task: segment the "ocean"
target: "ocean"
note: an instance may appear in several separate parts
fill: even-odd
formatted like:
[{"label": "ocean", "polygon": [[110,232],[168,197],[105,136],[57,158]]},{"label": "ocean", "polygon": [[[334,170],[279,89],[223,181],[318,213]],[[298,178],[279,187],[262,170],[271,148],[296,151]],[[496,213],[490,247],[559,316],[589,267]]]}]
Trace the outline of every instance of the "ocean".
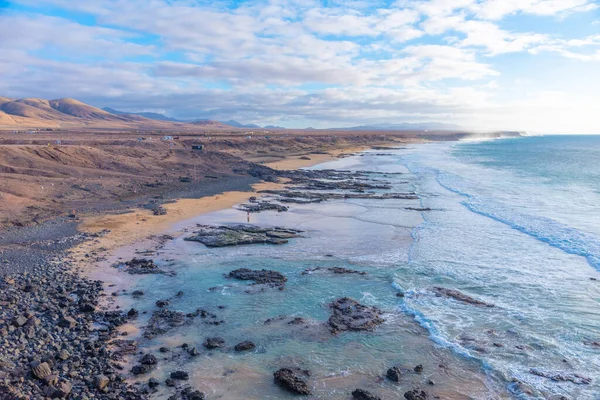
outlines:
[{"label": "ocean", "polygon": [[[200,307],[215,313],[226,322],[218,327],[197,321],[147,343],[146,350],[154,351],[163,346],[176,347],[184,343],[200,348],[205,337],[222,336],[229,347],[244,340],[256,341],[258,350],[242,354],[226,350],[202,351],[199,357],[175,356],[160,364],[153,376],[163,379],[174,367],[191,372],[190,384],[206,393],[208,398],[281,399],[294,398],[273,384],[272,372],[287,365],[311,370],[309,382],[317,399],[348,399],[352,390],[363,387],[384,399],[401,398],[404,392],[417,388],[443,399],[549,399],[564,396],[569,399],[600,399],[600,136],[546,136],[483,141],[416,144],[388,151],[371,151],[320,165],[313,168],[380,172],[377,179],[388,181],[396,191],[416,191],[421,200],[388,200],[354,199],[291,206],[290,211],[253,214],[251,223],[303,229],[305,236],[282,246],[246,246],[212,249],[177,238],[163,247],[158,262],[177,271],[176,277],[152,276],[141,279],[138,286],[148,294],[131,304],[140,310],[153,311],[153,301],[169,297],[181,289],[185,294],[171,303],[173,308],[189,313]],[[386,322],[374,332],[349,332],[333,336],[321,329],[331,312],[327,305],[344,295],[384,310]],[[288,277],[286,289],[248,293],[248,285],[225,278],[225,274],[240,267],[277,270]],[[232,209],[204,215],[179,226],[193,231],[194,223],[211,224],[246,221],[246,213]],[[470,304],[436,294],[435,287],[454,289],[494,307]],[[317,272],[302,274],[306,269],[337,266],[363,271],[368,275],[339,275]],[[387,368],[396,365],[407,371],[398,384],[382,378]],[[298,316],[307,322],[298,326],[286,322]],[[278,323],[265,324],[266,319],[283,316]],[[423,365],[423,374],[412,373],[415,365]]]}]

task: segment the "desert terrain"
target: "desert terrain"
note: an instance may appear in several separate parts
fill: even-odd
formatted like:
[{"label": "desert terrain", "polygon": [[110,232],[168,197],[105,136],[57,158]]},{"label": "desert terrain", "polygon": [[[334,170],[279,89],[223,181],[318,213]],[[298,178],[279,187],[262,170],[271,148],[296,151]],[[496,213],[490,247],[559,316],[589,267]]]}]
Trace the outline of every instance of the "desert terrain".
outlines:
[{"label": "desert terrain", "polygon": [[255,165],[267,164],[277,168],[297,168],[332,156],[332,151],[359,149],[428,140],[455,140],[471,135],[467,132],[381,131],[254,129],[235,128],[216,121],[204,120],[188,123],[155,120],[132,114],[116,115],[73,99],[46,100],[42,99],[12,99],[0,97],[0,227],[34,225],[58,216],[76,218],[82,214],[121,210],[133,207],[152,207],[159,203],[182,197],[196,198],[229,190],[244,188],[262,177],[248,172]]}]

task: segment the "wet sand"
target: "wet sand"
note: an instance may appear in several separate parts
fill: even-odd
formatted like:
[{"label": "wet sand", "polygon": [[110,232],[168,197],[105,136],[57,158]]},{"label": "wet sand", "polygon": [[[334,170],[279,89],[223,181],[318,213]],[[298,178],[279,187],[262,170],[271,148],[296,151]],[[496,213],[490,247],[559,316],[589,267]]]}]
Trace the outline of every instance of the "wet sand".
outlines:
[{"label": "wet sand", "polygon": [[[158,237],[165,234],[176,235],[171,229],[174,224],[211,212],[230,208],[247,200],[254,195],[256,191],[282,188],[286,181],[282,179],[277,183],[271,183],[263,182],[252,185],[254,192],[233,191],[197,199],[179,199],[172,203],[162,205],[167,211],[167,215],[155,216],[151,210],[137,208],[128,213],[82,216],[83,221],[77,228],[83,232],[94,233],[105,230],[111,231],[94,241],[89,241],[77,246],[71,250],[71,254],[77,259],[85,264],[89,264],[89,260],[84,255],[94,253],[101,257],[110,255],[118,248],[135,244],[151,246],[156,245]],[[290,170],[304,168],[334,160],[344,155],[362,151],[366,147],[357,147],[347,149],[330,151],[326,154],[314,154],[306,155],[310,160],[301,159],[302,155],[264,164],[274,169],[281,170]]]}]

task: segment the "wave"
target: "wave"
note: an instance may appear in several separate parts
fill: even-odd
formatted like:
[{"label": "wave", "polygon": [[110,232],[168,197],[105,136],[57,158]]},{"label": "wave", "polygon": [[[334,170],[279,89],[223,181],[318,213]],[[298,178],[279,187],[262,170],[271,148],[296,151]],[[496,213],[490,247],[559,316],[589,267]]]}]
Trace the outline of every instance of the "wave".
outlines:
[{"label": "wave", "polygon": [[544,243],[559,249],[567,253],[584,257],[591,266],[600,271],[600,240],[591,234],[585,233],[549,218],[525,214],[504,205],[496,203],[492,199],[484,198],[472,193],[469,189],[469,183],[459,176],[438,171],[436,177],[437,182],[443,187],[467,199],[461,203],[471,211],[505,224]]}]

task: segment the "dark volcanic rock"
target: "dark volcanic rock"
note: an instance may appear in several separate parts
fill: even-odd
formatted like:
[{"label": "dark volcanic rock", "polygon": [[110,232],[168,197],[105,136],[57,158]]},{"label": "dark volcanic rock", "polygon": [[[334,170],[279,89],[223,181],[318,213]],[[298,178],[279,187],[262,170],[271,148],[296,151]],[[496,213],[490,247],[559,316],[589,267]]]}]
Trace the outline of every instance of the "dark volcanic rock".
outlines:
[{"label": "dark volcanic rock", "polygon": [[205,398],[205,394],[197,390],[193,390],[193,389],[189,387],[184,389],[183,389],[180,394],[182,400],[204,400]]},{"label": "dark volcanic rock", "polygon": [[157,358],[154,355],[150,354],[145,354],[140,361],[141,364],[146,365],[156,365],[158,362]]},{"label": "dark volcanic rock", "polygon": [[371,331],[384,322],[381,311],[375,307],[365,306],[352,299],[346,297],[337,300],[330,305],[333,312],[327,323],[331,332],[337,334],[346,331]]},{"label": "dark volcanic rock", "polygon": [[370,199],[379,200],[394,199],[415,200],[420,198],[413,192],[403,193],[355,193],[323,192],[291,190],[264,190],[259,193],[265,193],[279,196],[278,201],[288,203],[299,203],[299,204],[320,202],[330,200],[357,199]]},{"label": "dark volcanic rock", "polygon": [[58,326],[62,327],[63,328],[67,328],[72,329],[77,326],[77,322],[74,318],[67,316],[65,317],[64,317],[58,322]]},{"label": "dark volcanic rock", "polygon": [[361,389],[357,389],[352,392],[352,395],[353,399],[360,400],[381,400],[381,398],[377,396],[374,395],[368,391]]},{"label": "dark volcanic rock", "polygon": [[55,387],[54,393],[52,395],[53,398],[67,398],[70,394],[72,390],[73,387],[71,383],[67,381],[63,381],[58,383]]},{"label": "dark volcanic rock", "polygon": [[239,210],[254,213],[265,211],[272,210],[279,212],[286,212],[289,208],[286,206],[266,201],[256,201],[249,204],[243,204],[239,206]]},{"label": "dark volcanic rock", "polygon": [[239,343],[234,347],[235,351],[240,351],[238,352],[252,350],[256,348],[256,345],[251,341],[244,341],[240,343]]},{"label": "dark volcanic rock", "polygon": [[284,244],[288,242],[287,238],[296,238],[301,231],[281,228],[262,228],[254,225],[246,224],[233,224],[231,225],[217,226],[199,225],[199,229],[191,236],[183,239],[189,241],[197,241],[209,247],[220,247],[237,245],[260,244]]},{"label": "dark volcanic rock", "polygon": [[241,268],[230,272],[226,277],[229,278],[241,280],[248,280],[252,281],[256,284],[266,284],[275,287],[280,286],[284,286],[287,279],[284,275],[276,271],[266,270],[252,270],[245,268]]},{"label": "dark volcanic rock", "polygon": [[434,287],[433,289],[437,296],[443,296],[452,298],[458,301],[470,304],[483,306],[490,307],[494,307],[494,304],[489,304],[471,297],[457,290],[440,287]]},{"label": "dark volcanic rock", "polygon": [[151,388],[154,388],[160,385],[160,382],[155,378],[150,378],[148,382],[148,386]]},{"label": "dark volcanic rock", "polygon": [[157,206],[151,211],[153,211],[153,215],[158,216],[162,215],[166,215],[167,214],[167,210],[162,206]]},{"label": "dark volcanic rock", "polygon": [[31,365],[31,371],[34,376],[39,379],[43,379],[51,375],[53,373],[52,372],[48,363],[44,362],[40,363],[41,362],[33,362]]},{"label": "dark volcanic rock", "polygon": [[213,349],[220,348],[224,347],[225,343],[224,339],[223,339],[219,337],[212,337],[208,338],[204,341],[203,346],[209,349]]},{"label": "dark volcanic rock", "polygon": [[134,308],[132,308],[128,311],[127,315],[128,317],[134,319],[132,318],[137,318],[139,316],[139,312]]},{"label": "dark volcanic rock", "polygon": [[404,398],[407,400],[425,400],[429,399],[427,393],[422,390],[414,389],[415,390],[408,391],[404,393]]},{"label": "dark volcanic rock", "polygon": [[571,382],[579,385],[583,384],[588,385],[592,382],[592,379],[581,375],[576,373],[556,372],[543,371],[538,369],[533,368],[529,372],[534,375],[547,378],[553,381],[558,382]]},{"label": "dark volcanic rock", "polygon": [[79,308],[81,312],[87,312],[85,313],[91,312],[95,312],[96,310],[96,308],[92,304],[85,302],[83,303],[81,303]]},{"label": "dark volcanic rock", "polygon": [[134,375],[141,375],[146,374],[150,372],[154,369],[154,365],[140,364],[139,364],[132,367],[131,372]]},{"label": "dark volcanic rock", "polygon": [[169,305],[169,301],[167,300],[159,300],[155,302],[156,306],[160,308],[165,307]]},{"label": "dark volcanic rock", "polygon": [[392,367],[387,370],[386,377],[392,381],[397,382],[399,382],[403,373],[402,372],[400,368],[393,366],[395,367]]},{"label": "dark volcanic rock", "polygon": [[184,371],[175,371],[170,374],[170,378],[176,380],[189,380],[189,373],[188,373]]},{"label": "dark volcanic rock", "polygon": [[[118,267],[125,266],[125,271],[131,274],[159,274],[174,275],[174,273],[162,270],[155,264],[153,260],[148,259],[144,258],[139,259],[135,258],[123,264],[119,262],[113,266]],[[145,294],[141,291],[136,291],[132,294],[135,296],[139,296]]]},{"label": "dark volcanic rock", "polygon": [[96,375],[94,378],[94,385],[98,390],[102,391],[107,387],[110,382],[110,380],[107,376],[103,375]]},{"label": "dark volcanic rock", "polygon": [[15,259],[17,273],[12,274],[13,266],[2,263],[0,272],[0,399],[109,399],[141,400],[145,397],[139,388],[129,385],[120,371],[124,368],[119,363],[125,353],[121,351],[118,327],[128,322],[127,314],[118,310],[106,311],[105,306],[100,306],[104,288],[102,282],[88,279],[74,272],[77,266],[63,251],[86,238],[98,237],[91,235],[80,235],[78,240],[61,238],[59,244],[53,233],[50,239],[39,242],[24,242],[29,253],[37,253],[34,263],[32,258]]},{"label": "dark volcanic rock", "polygon": [[309,395],[312,393],[308,387],[305,377],[309,376],[308,371],[303,371],[295,369],[286,368],[282,368],[274,373],[274,380],[275,384],[288,391],[294,393],[304,395]]},{"label": "dark volcanic rock", "polygon": [[143,336],[148,339],[151,339],[159,335],[161,335],[176,327],[184,325],[189,319],[186,315],[180,312],[163,309],[154,312],[145,329]]},{"label": "dark volcanic rock", "polygon": [[354,274],[361,275],[367,275],[367,272],[360,271],[348,269],[341,267],[330,267],[326,268],[324,267],[317,267],[315,268],[307,269],[302,272],[302,275],[308,275],[314,273],[314,272],[325,271],[331,272],[335,274],[344,275]]}]

